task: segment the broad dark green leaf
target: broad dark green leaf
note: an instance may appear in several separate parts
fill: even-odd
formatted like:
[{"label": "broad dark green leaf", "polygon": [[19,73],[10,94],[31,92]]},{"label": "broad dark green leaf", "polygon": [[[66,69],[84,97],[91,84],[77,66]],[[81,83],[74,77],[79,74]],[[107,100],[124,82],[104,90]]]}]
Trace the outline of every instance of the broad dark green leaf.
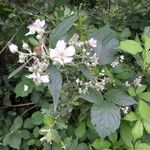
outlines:
[{"label": "broad dark green leaf", "polygon": [[55,27],[51,32],[50,37],[49,35],[49,39],[50,43],[55,44],[56,44],[57,41],[61,38],[62,38],[62,37],[66,32],[70,30],[70,29],[73,25],[74,23],[77,19],[77,15],[75,15],[71,16],[71,17],[66,19]]},{"label": "broad dark green leaf", "polygon": [[85,94],[80,96],[80,98],[82,98],[88,101],[97,105],[100,105],[103,100],[103,97],[101,92],[91,88],[89,88],[88,92]]},{"label": "broad dark green leaf", "polygon": [[94,125],[95,125],[96,130],[101,138],[104,138],[114,132],[119,128],[121,116],[120,115],[120,111],[116,105],[111,103],[108,101],[105,101],[101,102],[101,105],[94,105],[91,110],[91,120],[93,124]]},{"label": "broad dark green leaf", "polygon": [[50,81],[48,85],[49,88],[51,92],[53,99],[54,107],[54,111],[56,111],[60,96],[62,85],[62,78],[61,73],[57,70],[56,66],[52,65],[49,65],[48,70]]},{"label": "broad dark green leaf", "polygon": [[106,99],[107,99],[112,102],[118,105],[123,106],[129,106],[137,103],[136,102],[134,99],[132,99],[134,98],[126,94],[126,92],[122,90],[118,89],[111,89],[113,90],[109,90],[105,95]]},{"label": "broad dark green leaf", "polygon": [[108,27],[110,26],[106,26],[97,30],[89,36],[95,38],[97,41],[97,47],[93,49],[96,51],[98,58],[99,56],[99,61],[101,65],[112,63],[110,62],[114,61],[115,54],[119,51],[116,49],[119,44],[119,42],[117,38],[115,37],[114,33],[115,32]]},{"label": "broad dark green leaf", "polygon": [[16,149],[20,150],[18,149],[20,149],[21,140],[22,136],[21,131],[15,131],[17,132],[9,133],[4,137],[3,142],[3,143],[5,146],[8,145],[13,148]]}]

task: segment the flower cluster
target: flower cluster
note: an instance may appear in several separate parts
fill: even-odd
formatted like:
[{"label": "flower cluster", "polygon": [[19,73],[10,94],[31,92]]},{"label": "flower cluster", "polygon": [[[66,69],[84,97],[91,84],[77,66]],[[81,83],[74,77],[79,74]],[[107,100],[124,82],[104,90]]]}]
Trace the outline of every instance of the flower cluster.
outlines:
[{"label": "flower cluster", "polygon": [[136,77],[131,84],[130,82],[129,84],[129,81],[126,81],[125,84],[126,87],[132,86],[130,85],[132,84],[136,87],[141,87],[142,86],[141,81],[142,83],[142,76],[138,76],[140,77]]},{"label": "flower cluster", "polygon": [[85,94],[88,90],[88,88],[92,88],[97,90],[98,91],[104,91],[106,88],[106,84],[112,82],[110,78],[109,78],[105,75],[105,71],[103,69],[95,79],[95,82],[94,83],[90,81],[86,82],[84,82],[78,78],[77,77],[76,82],[79,87],[79,93]]},{"label": "flower cluster", "polygon": [[142,86],[141,81],[142,81],[142,77],[140,76],[136,78],[135,78],[133,82],[133,83],[135,86],[136,87],[141,87]]},{"label": "flower cluster", "polygon": [[111,66],[114,68],[124,61],[124,57],[125,56],[121,55],[117,57],[116,60],[111,63]]},{"label": "flower cluster", "polygon": [[[98,64],[96,53],[92,54],[94,52],[90,52],[88,49],[97,47],[96,46],[97,42],[94,38],[92,38],[86,41],[81,41],[79,40],[79,36],[76,32],[71,39],[67,42],[64,40],[58,40],[56,44],[55,48],[47,48],[45,44],[46,43],[44,33],[45,35],[45,20],[41,20],[37,19],[32,24],[28,26],[29,32],[25,34],[25,36],[32,35],[36,35],[37,43],[38,43],[35,47],[31,48],[29,44],[23,41],[22,48],[23,51],[20,51],[17,45],[13,44],[14,43],[9,44],[9,48],[12,54],[13,53],[18,53],[19,57],[18,63],[22,63],[26,65],[25,66],[31,74],[25,76],[28,77],[26,78],[32,79],[35,84],[39,85],[43,83],[49,83],[50,80],[48,75],[47,70],[49,64],[52,63],[55,65],[63,66],[67,64],[74,64],[74,58],[81,59],[82,57],[82,63],[84,62],[85,63],[89,66],[94,66]],[[86,57],[85,58],[85,53],[86,53]],[[86,58],[87,56],[90,58]],[[79,53],[79,55],[76,54]]]}]

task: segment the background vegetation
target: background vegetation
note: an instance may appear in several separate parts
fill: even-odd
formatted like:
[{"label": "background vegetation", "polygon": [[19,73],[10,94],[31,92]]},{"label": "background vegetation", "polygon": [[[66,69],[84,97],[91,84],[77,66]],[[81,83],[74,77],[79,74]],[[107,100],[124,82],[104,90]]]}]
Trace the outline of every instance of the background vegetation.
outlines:
[{"label": "background vegetation", "polygon": [[[1,65],[0,70],[0,150],[6,150],[13,149],[26,150],[30,149],[35,150],[59,150],[63,149],[68,150],[110,150],[108,149],[117,150],[150,150],[150,121],[149,117],[150,113],[150,71],[149,65],[150,63],[149,44],[150,28],[150,5],[149,0],[6,0],[2,0],[0,3],[0,62]],[[24,77],[26,70],[23,70],[10,79],[8,77],[12,71],[13,71],[20,66],[16,63],[19,57],[16,55],[12,55],[9,51],[7,45],[9,41],[12,41],[21,45],[23,40],[27,40],[24,36],[27,31],[27,26],[37,18],[46,19],[48,31],[47,35],[61,22],[70,17],[73,12],[79,14],[78,20],[74,26],[73,30],[81,35],[81,39],[85,39],[88,33],[92,33],[94,31],[107,25],[115,32],[115,36],[121,41],[129,38],[140,44],[148,52],[131,56],[132,52],[126,53],[124,54],[126,59],[125,67],[119,68],[112,70],[108,67],[104,66],[105,71],[108,69],[108,73],[112,74],[117,81],[118,87],[124,83],[128,79],[141,75],[143,78],[142,84],[143,86],[139,88],[131,87],[127,89],[129,95],[135,98],[137,105],[128,107],[130,112],[126,115],[122,113],[121,125],[119,129],[104,139],[101,138],[95,130],[90,120],[90,109],[92,105],[82,100],[75,97],[68,98],[69,92],[69,88],[73,88],[75,84],[63,85],[62,98],[61,97],[62,104],[58,107],[58,111],[57,115],[53,115],[52,106],[53,108],[51,94],[45,86],[35,86],[31,81],[27,81]],[[47,127],[56,123],[56,128],[49,133],[41,132]],[[27,83],[31,86],[27,93],[23,93],[22,88],[23,83]],[[40,140],[43,136],[47,138],[47,141],[41,142]],[[73,73],[70,68],[66,74]],[[144,35],[148,37],[142,40],[143,36]],[[127,52],[126,48],[120,48]],[[145,99],[142,102],[138,99]],[[62,114],[60,118],[58,114]]]}]

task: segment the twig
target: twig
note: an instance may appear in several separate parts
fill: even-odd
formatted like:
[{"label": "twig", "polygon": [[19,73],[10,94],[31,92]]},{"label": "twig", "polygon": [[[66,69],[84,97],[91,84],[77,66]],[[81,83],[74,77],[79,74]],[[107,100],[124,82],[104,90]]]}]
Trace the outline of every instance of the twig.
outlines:
[{"label": "twig", "polygon": [[37,105],[33,106],[28,109],[21,114],[21,116],[22,116],[29,111],[38,106],[35,106]]},{"label": "twig", "polygon": [[11,42],[14,38],[16,36],[17,32],[16,32],[7,43],[4,47],[0,52],[0,55],[2,53]]},{"label": "twig", "polygon": [[21,107],[26,106],[33,105],[35,104],[31,102],[29,103],[20,104],[14,105],[9,105],[0,107],[0,109],[2,109],[14,107]]}]

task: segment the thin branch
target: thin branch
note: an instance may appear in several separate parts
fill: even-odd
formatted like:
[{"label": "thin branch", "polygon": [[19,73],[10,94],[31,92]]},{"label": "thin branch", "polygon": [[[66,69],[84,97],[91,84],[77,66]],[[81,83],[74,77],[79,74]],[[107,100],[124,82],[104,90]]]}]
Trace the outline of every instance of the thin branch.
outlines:
[{"label": "thin branch", "polygon": [[35,105],[31,107],[22,113],[21,116],[22,116],[29,111],[38,106]]},{"label": "thin branch", "polygon": [[33,105],[35,104],[31,102],[29,103],[20,104],[14,105],[9,105],[0,107],[0,109],[2,109],[14,107],[21,107],[26,106]]},{"label": "thin branch", "polygon": [[16,36],[17,32],[16,32],[7,43],[0,52],[0,55],[2,53],[11,42],[14,38]]}]

